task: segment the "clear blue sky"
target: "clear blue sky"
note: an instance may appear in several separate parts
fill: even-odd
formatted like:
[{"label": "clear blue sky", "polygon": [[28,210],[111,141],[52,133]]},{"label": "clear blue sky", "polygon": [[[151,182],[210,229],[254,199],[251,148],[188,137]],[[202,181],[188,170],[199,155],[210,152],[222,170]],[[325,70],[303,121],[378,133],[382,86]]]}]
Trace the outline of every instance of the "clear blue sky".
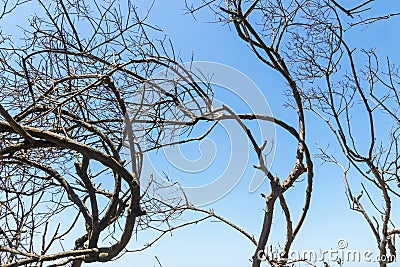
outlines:
[{"label": "clear blue sky", "polygon": [[[247,46],[237,36],[234,30],[225,25],[206,22],[213,21],[213,17],[209,15],[209,10],[200,11],[196,16],[197,21],[190,15],[184,15],[184,1],[174,1],[156,0],[147,23],[158,25],[173,42],[175,49],[184,61],[189,61],[194,54],[194,60],[223,63],[244,73],[262,90],[275,116],[294,125],[296,117],[293,110],[284,107],[284,85],[280,77],[261,63],[257,59]],[[113,262],[101,264],[92,264],[84,266],[159,266],[155,257],[159,259],[163,267],[215,267],[220,266],[241,267],[250,265],[250,258],[255,248],[247,239],[223,223],[212,220],[177,230],[170,235],[166,235],[158,242],[144,252],[130,253]],[[350,249],[377,251],[369,228],[359,213],[350,210],[345,194],[340,169],[333,165],[321,165],[319,160],[315,158],[315,171],[314,190],[310,211],[302,228],[292,248],[300,251],[313,249],[317,251],[337,248],[337,240],[346,238]],[[204,208],[212,208],[218,213],[241,227],[258,238],[262,224],[264,204],[264,200],[259,194],[269,192],[268,183],[264,185],[251,195],[248,191],[250,178],[245,175],[231,192],[223,198]],[[398,39],[399,19],[394,19],[390,27],[384,23],[379,23],[359,33],[355,33],[350,40],[353,47],[377,48],[377,54],[399,60]],[[274,173],[285,174],[293,162],[293,141],[291,137],[277,129],[276,152],[272,169]],[[337,148],[334,141],[327,134],[327,127],[307,113],[307,140],[312,152],[316,154],[317,142],[322,147],[329,145],[334,153]],[[269,243],[275,247],[283,246],[285,225],[283,214],[278,210],[275,218]],[[302,207],[304,195],[304,183],[298,183],[288,194],[289,205],[294,214],[298,214]],[[134,249],[151,240],[151,236],[143,232],[137,240],[133,237],[129,248]],[[224,158],[219,158],[215,165],[201,174],[209,177],[215,176],[224,162]],[[189,158],[195,159],[200,156],[197,145],[183,148],[183,153]],[[400,8],[398,1],[380,1],[376,14],[382,13],[389,5]],[[358,263],[349,263],[350,266],[376,266],[376,264]],[[357,194],[361,187],[358,182],[354,180],[353,189]],[[138,1],[143,12],[148,1]],[[216,143],[223,142],[217,132],[214,137]],[[361,57],[360,64],[367,64]],[[182,218],[190,219],[194,214]],[[8,27],[4,21],[2,28]],[[250,162],[249,167],[257,162]],[[10,25],[15,21],[7,21]],[[172,174],[174,170],[169,167]],[[217,145],[217,150],[222,148]]]}]

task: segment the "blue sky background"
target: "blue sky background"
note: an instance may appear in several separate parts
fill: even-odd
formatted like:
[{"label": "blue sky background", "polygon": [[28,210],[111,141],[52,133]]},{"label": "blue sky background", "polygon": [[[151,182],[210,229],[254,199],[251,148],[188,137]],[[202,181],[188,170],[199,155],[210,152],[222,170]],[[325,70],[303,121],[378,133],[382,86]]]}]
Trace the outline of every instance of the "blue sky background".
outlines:
[{"label": "blue sky background", "polygon": [[[295,126],[296,118],[294,111],[285,107],[284,86],[279,75],[257,60],[246,44],[237,37],[236,32],[221,24],[207,23],[215,20],[207,9],[199,12],[196,16],[197,21],[190,15],[184,15],[184,1],[156,1],[150,13],[148,23],[158,25],[172,41],[183,61],[189,61],[193,54],[195,60],[222,63],[237,69],[245,74],[256,83],[265,95],[275,116]],[[155,257],[159,259],[163,267],[175,267],[226,266],[237,267],[251,265],[249,260],[254,251],[254,246],[243,236],[222,223],[212,220],[183,228],[165,236],[150,248],[143,252],[127,254],[113,262],[101,264],[92,264],[84,266],[159,266]],[[323,164],[315,158],[315,172],[313,195],[309,214],[292,248],[300,251],[313,249],[317,251],[337,248],[337,240],[346,239],[349,245],[348,249],[376,251],[376,245],[369,227],[359,213],[350,210],[345,194],[340,169],[333,165]],[[214,209],[216,213],[225,217],[258,238],[262,224],[264,204],[264,200],[259,194],[269,192],[268,184],[264,184],[256,193],[248,194],[250,178],[245,175],[234,189],[222,199],[206,207]],[[388,54],[394,61],[399,60],[398,45],[399,19],[393,19],[390,24],[381,22],[359,32],[352,32],[349,40],[352,47],[377,48],[377,54],[383,58]],[[277,128],[276,152],[272,170],[282,176],[291,168],[294,156],[295,141],[288,135]],[[332,152],[337,152],[337,147],[333,139],[327,135],[328,127],[307,112],[307,141],[312,152],[316,154],[317,142],[323,148],[329,144]],[[295,183],[295,190],[289,190],[287,200],[295,221],[303,205],[305,183]],[[283,246],[285,226],[283,214],[277,209],[269,243],[275,247]],[[375,4],[377,14],[381,14],[390,8],[400,8],[400,2],[394,1],[382,0]],[[2,23],[3,30],[10,27],[23,18],[26,11],[16,9],[18,13],[7,17]],[[151,240],[151,235],[143,232],[136,241],[133,237],[129,248],[136,248]],[[183,149],[186,156],[195,158],[201,154],[191,146]],[[356,195],[361,189],[358,177],[350,177],[353,187],[353,191]],[[346,264],[343,266],[377,266],[363,262]],[[207,174],[210,178],[218,169],[218,165],[208,170]],[[138,1],[142,11],[149,5],[147,1]],[[181,219],[191,219],[198,215],[186,215]],[[359,55],[359,65],[367,62]],[[219,159],[216,164],[223,164],[225,160]],[[359,133],[363,137],[362,126]],[[256,162],[250,162],[249,167]]]}]

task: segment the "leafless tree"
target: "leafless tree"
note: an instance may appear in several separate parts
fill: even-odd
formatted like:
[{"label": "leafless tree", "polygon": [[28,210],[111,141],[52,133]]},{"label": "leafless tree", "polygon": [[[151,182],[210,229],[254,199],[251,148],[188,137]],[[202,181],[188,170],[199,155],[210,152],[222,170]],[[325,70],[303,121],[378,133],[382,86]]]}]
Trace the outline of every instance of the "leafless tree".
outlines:
[{"label": "leafless tree", "polygon": [[[291,156],[294,160],[293,167],[282,177],[277,176],[265,165],[262,145],[256,143],[251,132],[242,124],[245,131],[252,143],[259,159],[259,164],[255,167],[263,172],[268,179],[270,185],[269,192],[264,195],[266,202],[264,219],[261,231],[252,260],[252,266],[260,266],[263,258],[272,266],[285,266],[290,263],[288,255],[293,242],[305,220],[310,204],[314,174],[313,169],[313,162],[305,139],[306,133],[305,111],[302,96],[301,83],[295,73],[290,72],[293,56],[286,61],[283,56],[286,51],[281,51],[281,46],[286,39],[301,38],[295,29],[291,30],[291,26],[300,23],[296,20],[300,13],[308,15],[303,9],[306,3],[293,1],[213,1],[205,2],[202,6],[196,7],[187,2],[188,11],[193,14],[199,9],[207,6],[213,10],[220,21],[233,25],[239,37],[250,46],[256,57],[267,66],[279,72],[289,87],[290,104],[294,109],[298,124],[293,126],[273,117],[270,121],[287,131],[297,142],[295,153],[287,156],[288,160]],[[286,235],[285,242],[279,257],[268,254],[267,247],[277,202],[286,219]],[[284,195],[305,172],[307,176],[307,183],[303,208],[295,225]],[[316,34],[324,34],[323,29],[311,29]],[[253,115],[255,119],[262,119],[262,116]],[[238,116],[242,121],[247,118]],[[324,15],[324,9],[318,15]],[[296,53],[296,49],[291,50]]]},{"label": "leafless tree", "polygon": [[[107,262],[127,251],[126,247],[132,236],[149,229],[160,234],[153,242],[172,230],[213,217],[218,218],[213,212],[192,207],[184,197],[164,200],[154,198],[148,191],[152,180],[140,187],[143,155],[147,151],[171,144],[165,136],[173,135],[178,127],[191,127],[202,118],[207,120],[211,111],[211,93],[194,82],[189,71],[182,67],[168,39],[152,40],[147,32],[159,32],[158,28],[146,23],[147,13],[140,15],[132,2],[102,1],[93,2],[60,0],[10,4],[5,2],[2,16],[6,16],[20,4],[31,5],[40,9],[30,20],[21,40],[2,34],[0,51],[1,55],[0,132],[0,174],[0,238],[1,266],[42,266],[45,261],[58,266],[69,264],[79,266],[84,262]],[[165,89],[150,77],[166,67],[177,73],[181,81],[163,80],[174,85]],[[185,210],[195,210],[206,215],[198,220],[177,224],[171,223]],[[226,220],[219,218],[238,230],[242,230]]]},{"label": "leafless tree", "polygon": [[[398,145],[399,113],[398,68],[389,59],[385,60],[383,71],[379,58],[373,49],[352,47],[347,41],[353,32],[358,32],[376,22],[386,22],[400,14],[398,10],[390,10],[383,14],[379,14],[375,11],[374,0],[359,1],[351,7],[344,1],[325,0],[283,1],[259,1],[226,0],[228,1],[203,1],[201,5],[196,5],[191,1],[186,1],[186,6],[189,13],[194,14],[200,9],[207,7],[213,11],[216,17],[216,21],[233,26],[237,34],[250,48],[256,57],[267,66],[280,74],[287,84],[288,105],[294,108],[299,123],[291,129],[298,140],[296,163],[286,178],[281,181],[268,170],[264,170],[271,183],[270,193],[266,196],[266,203],[264,223],[253,259],[253,266],[260,266],[259,252],[266,250],[271,229],[275,202],[278,198],[287,220],[287,236],[281,260],[273,261],[267,258],[271,266],[286,266],[288,251],[303,222],[308,209],[311,195],[313,174],[312,163],[305,140],[306,126],[305,111],[310,110],[327,123],[343,152],[335,157],[329,150],[321,149],[319,155],[324,161],[333,162],[342,168],[344,173],[344,183],[351,208],[361,213],[371,229],[376,240],[380,255],[380,266],[384,266],[393,261],[396,255],[394,236],[399,233],[391,213],[393,204],[397,203],[399,179],[398,172],[399,160]],[[284,198],[284,193],[303,172],[308,172],[308,184],[303,212],[296,227],[293,228],[289,210]],[[358,196],[352,194],[348,178],[349,174],[361,178],[363,189]],[[367,66],[361,66],[357,61],[360,51],[368,61]],[[369,203],[373,210],[367,210],[362,203],[361,198],[364,192]],[[347,159],[347,164],[337,160],[343,156]],[[368,182],[373,186],[368,189],[364,182]],[[381,125],[383,120],[390,125]],[[369,141],[364,140],[368,134]],[[372,194],[368,190],[376,190]],[[364,120],[359,118],[365,116]]]},{"label": "leafless tree", "polygon": [[[324,161],[336,164],[343,170],[343,178],[347,197],[351,209],[360,213],[369,227],[376,242],[379,253],[379,266],[384,267],[396,260],[396,247],[395,236],[399,234],[398,221],[392,211],[398,206],[399,195],[399,138],[398,134],[399,126],[398,70],[395,64],[391,63],[389,57],[383,60],[379,58],[373,49],[365,50],[352,48],[343,37],[340,41],[340,48],[332,57],[340,55],[342,65],[347,64],[351,67],[347,73],[340,71],[325,72],[323,77],[325,84],[324,88],[312,88],[305,98],[309,100],[309,108],[327,124],[335,137],[340,147],[342,154],[333,154],[328,150],[320,148],[320,156]],[[392,16],[381,16],[350,23],[351,27],[368,24],[389,18]],[[350,186],[357,180],[363,188],[356,196]],[[368,63],[362,65],[356,61],[356,57],[361,57]],[[340,32],[345,31],[340,26]]]}]

